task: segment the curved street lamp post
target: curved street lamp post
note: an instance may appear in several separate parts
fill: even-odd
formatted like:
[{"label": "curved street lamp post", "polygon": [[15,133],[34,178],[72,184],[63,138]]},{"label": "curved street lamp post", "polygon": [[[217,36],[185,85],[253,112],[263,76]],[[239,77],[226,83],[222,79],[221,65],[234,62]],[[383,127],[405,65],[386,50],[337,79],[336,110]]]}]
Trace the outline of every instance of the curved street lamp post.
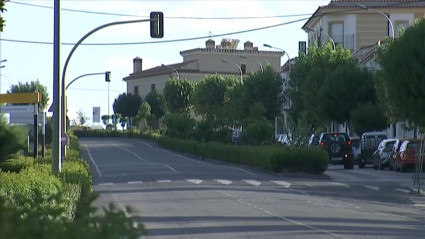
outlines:
[{"label": "curved street lamp post", "polygon": [[163,64],[160,65],[162,66],[173,70],[177,77],[180,82],[180,76],[178,70],[176,68]]},{"label": "curved street lamp post", "polygon": [[264,71],[264,69],[260,61],[257,60],[253,58],[247,57],[241,55],[238,57],[249,60],[253,60],[253,61],[257,62],[257,63],[260,67],[261,72],[263,73]]},{"label": "curved street lamp post", "polygon": [[369,11],[377,13],[385,17],[387,20],[392,29],[392,38],[394,41],[395,37],[395,30],[392,22],[390,18],[384,13],[380,11],[374,10],[376,9],[369,8],[364,5],[360,4],[356,4],[357,7],[358,5],[358,7],[367,11]]},{"label": "curved street lamp post", "polygon": [[223,60],[221,61],[227,64],[231,64],[234,65],[239,69],[240,73],[240,79],[243,84],[243,72],[241,68],[238,64],[230,62],[227,61],[227,60]]}]

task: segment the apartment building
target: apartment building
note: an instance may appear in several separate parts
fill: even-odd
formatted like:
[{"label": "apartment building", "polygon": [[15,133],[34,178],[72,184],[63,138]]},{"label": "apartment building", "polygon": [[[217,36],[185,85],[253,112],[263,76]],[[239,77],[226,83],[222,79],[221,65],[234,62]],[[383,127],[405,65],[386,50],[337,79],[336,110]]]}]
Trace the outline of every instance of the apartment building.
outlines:
[{"label": "apartment building", "polygon": [[346,48],[355,52],[364,47],[374,44],[388,36],[393,37],[393,30],[390,23],[386,17],[388,17],[394,27],[394,35],[397,39],[401,28],[406,28],[412,25],[416,19],[422,19],[425,15],[425,1],[391,0],[333,0],[327,5],[318,7],[316,11],[304,25],[302,28],[308,35],[308,47],[314,42],[323,42],[333,41],[336,45],[341,44]]},{"label": "apartment building", "polygon": [[200,81],[207,75],[215,74],[228,75],[233,75],[240,77],[248,73],[258,71],[268,63],[279,72],[281,65],[281,58],[284,52],[278,51],[266,51],[260,50],[250,41],[245,42],[242,49],[238,48],[240,40],[236,39],[222,39],[221,43],[216,45],[214,40],[210,39],[205,42],[205,48],[198,48],[181,51],[180,54],[183,58],[182,62],[174,64],[158,66],[150,69],[143,70],[142,59],[137,56],[133,61],[133,72],[128,76],[123,79],[127,84],[127,92],[145,97],[152,89],[162,90],[171,77],[177,77],[194,81]]}]

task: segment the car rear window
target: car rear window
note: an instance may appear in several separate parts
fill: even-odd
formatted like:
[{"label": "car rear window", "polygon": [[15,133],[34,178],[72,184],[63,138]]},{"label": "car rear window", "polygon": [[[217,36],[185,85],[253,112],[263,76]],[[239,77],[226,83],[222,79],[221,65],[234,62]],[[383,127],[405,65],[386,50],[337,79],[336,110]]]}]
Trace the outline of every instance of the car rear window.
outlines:
[{"label": "car rear window", "polygon": [[392,149],[396,141],[389,141],[391,142],[386,142],[385,147],[385,149]]},{"label": "car rear window", "polygon": [[407,148],[409,149],[413,149],[420,148],[421,144],[420,142],[410,142],[407,144]]},{"label": "car rear window", "polygon": [[325,134],[324,136],[324,140],[328,142],[344,142],[349,141],[349,137],[348,139],[347,135],[343,134],[338,134],[334,133],[336,134]]}]

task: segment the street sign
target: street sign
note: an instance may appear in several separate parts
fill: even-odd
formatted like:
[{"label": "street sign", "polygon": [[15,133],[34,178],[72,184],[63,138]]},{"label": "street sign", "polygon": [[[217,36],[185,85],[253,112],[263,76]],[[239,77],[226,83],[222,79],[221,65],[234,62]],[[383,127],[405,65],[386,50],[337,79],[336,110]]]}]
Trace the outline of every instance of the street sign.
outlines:
[{"label": "street sign", "polygon": [[[32,113],[10,113],[9,118],[9,123],[12,124],[26,124],[33,125],[34,121],[34,114]],[[40,112],[38,115],[38,123],[41,124],[43,123],[43,114],[45,114],[44,112]]]},{"label": "street sign", "polygon": [[95,123],[100,123],[101,121],[100,111],[100,107],[93,107],[93,111],[92,122]]},{"label": "street sign", "polygon": [[4,94],[0,94],[0,103],[12,103],[16,104],[29,103],[29,104],[40,103],[42,100],[42,95],[43,94],[34,92],[35,93],[16,93]]},{"label": "street sign", "polygon": [[66,133],[62,132],[61,139],[62,148],[63,147],[65,147],[67,143],[68,140],[67,137]]},{"label": "street sign", "polygon": [[11,114],[14,113],[30,113],[34,114],[34,105],[18,105],[16,106],[0,106],[0,113],[7,113]]},{"label": "street sign", "polygon": [[240,140],[240,131],[236,130],[234,130],[232,134],[232,142],[234,143],[238,143]]}]

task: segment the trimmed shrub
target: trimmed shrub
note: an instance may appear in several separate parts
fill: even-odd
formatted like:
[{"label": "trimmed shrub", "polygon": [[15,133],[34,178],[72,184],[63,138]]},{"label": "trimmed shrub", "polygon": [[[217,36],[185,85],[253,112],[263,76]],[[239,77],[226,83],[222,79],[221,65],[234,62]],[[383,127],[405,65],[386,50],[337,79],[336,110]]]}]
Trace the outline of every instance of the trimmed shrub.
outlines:
[{"label": "trimmed shrub", "polygon": [[172,149],[178,151],[187,153],[202,157],[214,159],[231,163],[240,164],[264,168],[274,172],[280,172],[284,171],[291,172],[303,172],[309,174],[320,174],[327,170],[328,162],[328,157],[326,152],[318,149],[304,148],[293,148],[278,146],[247,146],[229,145],[213,142],[209,142],[205,143],[196,141],[176,139],[167,137],[163,137],[158,140],[158,144],[163,147]]}]

